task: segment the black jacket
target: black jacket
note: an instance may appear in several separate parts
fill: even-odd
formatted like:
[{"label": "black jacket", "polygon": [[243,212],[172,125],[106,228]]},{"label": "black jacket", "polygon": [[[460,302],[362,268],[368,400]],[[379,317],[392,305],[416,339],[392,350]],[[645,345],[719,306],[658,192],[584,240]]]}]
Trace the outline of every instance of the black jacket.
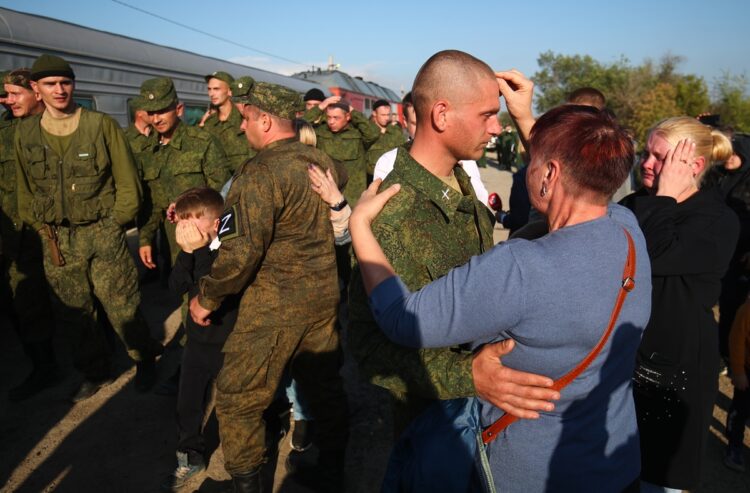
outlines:
[{"label": "black jacket", "polygon": [[[169,286],[172,291],[181,297],[187,292],[190,301],[198,294],[198,280],[202,277],[209,274],[213,263],[218,254],[218,250],[211,251],[207,245],[189,254],[183,251],[179,252],[169,278]],[[230,296],[224,301],[219,309],[210,315],[211,326],[203,327],[196,324],[188,314],[186,322],[186,334],[189,341],[205,344],[224,344],[237,319],[240,296]]]}]

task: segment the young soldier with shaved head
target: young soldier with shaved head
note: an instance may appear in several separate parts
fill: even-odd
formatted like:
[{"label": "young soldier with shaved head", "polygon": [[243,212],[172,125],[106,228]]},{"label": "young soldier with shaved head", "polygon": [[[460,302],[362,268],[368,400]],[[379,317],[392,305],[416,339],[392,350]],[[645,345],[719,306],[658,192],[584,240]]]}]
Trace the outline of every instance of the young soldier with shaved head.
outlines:
[{"label": "young soldier with shaved head", "polygon": [[[499,110],[499,87],[494,73],[485,63],[466,53],[449,49],[433,55],[418,72],[412,91],[417,120],[416,134],[410,150],[398,148],[394,169],[382,184],[383,188],[396,183],[401,184],[401,191],[391,199],[372,225],[376,237],[396,271],[411,290],[416,290],[493,246],[491,213],[477,199],[466,173],[457,164],[459,160],[474,160],[481,157],[486,143],[501,130],[496,116]],[[373,383],[389,390],[393,397],[395,430],[397,434],[432,401],[477,395],[520,417],[533,417],[555,393],[544,388],[552,383],[549,379],[515,371],[501,366],[499,357],[510,350],[501,343],[485,346],[475,354],[455,348],[417,350],[399,346],[389,341],[379,329],[372,317],[358,268],[353,274],[350,295],[350,327],[348,339],[362,374]]]}]

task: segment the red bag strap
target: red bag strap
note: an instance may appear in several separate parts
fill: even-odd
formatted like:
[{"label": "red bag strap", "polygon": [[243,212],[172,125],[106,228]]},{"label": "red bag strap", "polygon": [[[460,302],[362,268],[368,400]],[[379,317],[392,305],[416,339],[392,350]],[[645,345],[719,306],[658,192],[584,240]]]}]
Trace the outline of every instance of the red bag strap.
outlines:
[{"label": "red bag strap", "polygon": [[[628,244],[628,253],[624,269],[621,287],[609,321],[609,325],[594,348],[590,352],[576,367],[553,383],[552,389],[559,391],[569,384],[583,372],[599,354],[607,342],[612,333],[623,304],[627,295],[635,286],[636,255],[633,240],[628,231],[624,229]],[[492,442],[506,427],[519,418],[507,413],[483,431],[482,438],[485,444]]]}]

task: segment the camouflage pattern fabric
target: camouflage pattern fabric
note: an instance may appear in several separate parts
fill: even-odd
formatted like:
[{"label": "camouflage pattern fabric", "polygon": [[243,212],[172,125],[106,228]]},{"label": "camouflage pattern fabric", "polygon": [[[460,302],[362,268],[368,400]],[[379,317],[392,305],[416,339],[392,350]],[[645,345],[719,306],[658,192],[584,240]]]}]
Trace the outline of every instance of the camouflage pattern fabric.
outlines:
[{"label": "camouflage pattern fabric", "polygon": [[[152,246],[157,230],[164,222],[167,207],[179,194],[192,187],[208,186],[218,191],[231,176],[227,164],[226,156],[218,140],[211,134],[179,122],[172,137],[167,145],[157,145],[150,154],[143,154],[143,180],[146,193],[139,233],[139,246]],[[178,252],[174,238],[174,225],[165,224],[173,262]]]},{"label": "camouflage pattern fabric", "polygon": [[370,121],[360,112],[353,110],[351,114],[351,120],[346,128],[337,133],[333,133],[324,123],[315,128],[317,137],[317,147],[334,159],[344,165],[348,174],[348,181],[343,193],[349,204],[353,207],[366,187],[367,156],[366,152],[380,137],[380,131],[376,124]]},{"label": "camouflage pattern fabric", "polygon": [[289,365],[310,402],[316,422],[318,446],[323,450],[340,450],[345,447],[348,426],[346,401],[339,370],[341,362],[338,335],[334,328],[339,297],[332,230],[328,206],[311,190],[307,173],[308,162],[336,172],[332,162],[325,154],[290,138],[271,143],[240,168],[226,200],[226,210],[220,219],[219,234],[222,244],[210,274],[200,279],[200,305],[211,310],[217,309],[226,296],[242,292],[238,320],[224,347],[225,363],[217,381],[217,409],[227,470],[233,474],[247,472],[265,460],[264,431],[261,414],[275,395],[285,367]]},{"label": "camouflage pattern fabric", "polygon": [[64,324],[66,331],[73,339],[75,367],[89,377],[100,378],[107,369],[108,351],[104,332],[97,318],[94,297],[99,300],[113,328],[124,344],[130,357],[136,362],[153,357],[159,344],[150,338],[148,327],[139,310],[140,298],[137,272],[132,257],[127,249],[123,228],[109,217],[89,225],[57,228],[60,248],[66,263],[60,267],[54,265],[48,249],[44,249],[44,268],[52,293],[53,304],[58,319]]},{"label": "camouflage pattern fabric", "polygon": [[[275,398],[286,367],[291,362],[291,375],[298,384],[315,421],[315,443],[319,450],[344,450],[348,437],[348,407],[339,371],[343,360],[334,316],[305,325],[258,329],[256,332],[237,334],[233,350],[225,349],[224,364],[216,382],[217,389],[216,408],[222,446],[225,459],[224,467],[231,475],[246,473],[267,460],[265,429],[262,414]],[[240,339],[246,349],[239,351]]]},{"label": "camouflage pattern fabric", "polygon": [[386,152],[392,149],[403,145],[407,140],[401,127],[397,125],[389,125],[386,128],[385,132],[380,134],[379,139],[367,150],[367,174],[371,176],[374,174],[375,165],[380,157]]},{"label": "camouflage pattern fabric", "polygon": [[156,131],[152,129],[149,135],[147,136],[143,134],[132,124],[124,130],[126,139],[130,147],[139,175],[142,180],[143,172],[143,163],[144,155],[152,154],[154,149],[158,144],[158,136]]},{"label": "camouflage pattern fabric", "polygon": [[20,220],[17,208],[16,179],[16,165],[14,139],[17,120],[12,120],[11,124],[0,126],[0,236],[2,240],[2,260],[0,260],[0,280],[6,289],[1,289],[11,297],[10,305],[12,309],[10,315],[17,323],[19,336],[22,342],[27,343],[43,342],[51,339],[54,327],[47,285],[42,262],[42,245],[38,234]]},{"label": "camouflage pattern fabric", "polygon": [[[463,192],[459,193],[422,167],[403,148],[399,148],[393,170],[383,182],[382,188],[398,182],[402,185],[400,192],[388,202],[373,224],[373,232],[395,270],[410,290],[417,290],[432,281],[447,274],[450,269],[465,264],[472,256],[480,254],[493,246],[492,234],[493,224],[489,211],[476,198],[468,176],[458,165],[455,169],[455,176]],[[474,395],[470,353],[451,348],[413,350],[390,342],[380,330],[372,317],[359,270],[355,265],[350,288],[350,318],[348,342],[359,365],[361,375],[373,383],[391,391],[396,401],[396,428],[398,432],[433,399],[448,399]]]},{"label": "camouflage pattern fabric", "polygon": [[256,153],[250,146],[243,130],[239,129],[242,122],[242,116],[233,104],[229,117],[224,121],[219,121],[218,112],[210,116],[205,122],[202,128],[213,135],[220,141],[226,156],[231,174],[234,174],[244,162],[253,157]]},{"label": "camouflage pattern fabric", "polygon": [[157,111],[165,109],[178,102],[177,94],[172,79],[167,77],[149,79],[143,82],[140,89],[140,98],[138,101],[139,108],[146,111]]},{"label": "camouflage pattern fabric", "polygon": [[[245,91],[239,95],[233,92],[232,102],[253,105],[278,117],[291,120],[296,117],[296,113],[304,107],[300,94],[292,90],[280,85],[262,82],[253,81],[251,90]],[[240,79],[252,79],[248,77]]]}]

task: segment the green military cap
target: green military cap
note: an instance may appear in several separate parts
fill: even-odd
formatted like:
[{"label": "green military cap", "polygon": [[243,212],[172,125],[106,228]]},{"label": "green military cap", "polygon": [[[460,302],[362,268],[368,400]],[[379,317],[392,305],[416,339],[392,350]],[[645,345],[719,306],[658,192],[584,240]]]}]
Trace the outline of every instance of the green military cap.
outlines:
[{"label": "green military cap", "polygon": [[239,96],[233,94],[233,101],[237,103],[241,103],[253,105],[272,114],[281,118],[290,119],[294,119],[297,112],[303,108],[303,103],[300,94],[288,88],[275,84],[260,82],[255,82],[250,92]]},{"label": "green military cap", "polygon": [[29,68],[21,68],[8,72],[2,72],[2,77],[0,80],[4,84],[19,86],[29,90],[33,89],[32,88],[30,83],[31,81],[31,72]]},{"label": "green military cap", "polygon": [[128,102],[131,112],[136,112],[134,111],[142,110],[145,102],[143,97],[139,95],[130,99]]},{"label": "green military cap", "polygon": [[240,99],[248,95],[254,86],[255,82],[253,78],[249,76],[242,76],[235,80],[230,84],[230,89],[232,93],[232,98],[233,102],[241,103],[245,101],[240,101]]},{"label": "green military cap", "polygon": [[5,79],[10,72],[11,71],[3,71],[1,72],[0,73],[0,79],[2,82],[2,84],[0,84],[0,97],[7,97],[7,92],[4,88]]},{"label": "green military cap", "polygon": [[60,76],[75,79],[75,75],[69,63],[60,57],[53,55],[43,54],[36,59],[31,68],[31,80],[36,81],[47,77]]},{"label": "green military cap", "polygon": [[206,82],[213,78],[220,80],[230,85],[235,81],[234,77],[228,73],[223,71],[217,71],[207,75],[204,78]]},{"label": "green military cap", "polygon": [[141,109],[148,111],[158,111],[167,108],[176,103],[178,99],[174,85],[171,79],[167,77],[149,79],[143,82],[140,89],[140,96],[141,100],[138,103]]}]

